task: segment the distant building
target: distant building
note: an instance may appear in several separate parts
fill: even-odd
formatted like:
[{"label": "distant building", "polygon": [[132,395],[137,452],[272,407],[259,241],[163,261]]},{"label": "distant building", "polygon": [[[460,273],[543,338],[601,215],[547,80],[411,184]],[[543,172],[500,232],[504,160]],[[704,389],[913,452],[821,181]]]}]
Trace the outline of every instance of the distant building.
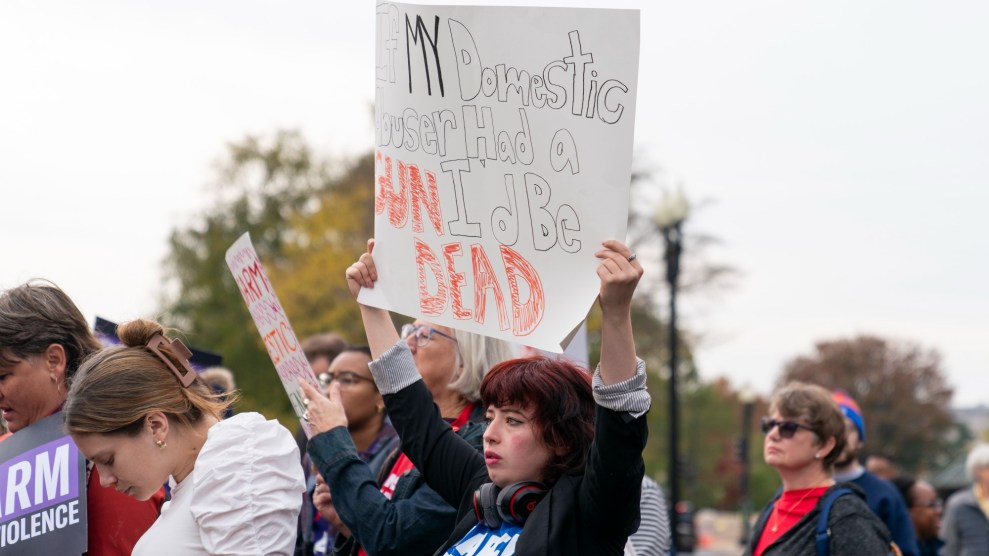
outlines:
[{"label": "distant building", "polygon": [[989,406],[981,404],[976,407],[952,409],[952,413],[955,421],[964,424],[976,439],[985,439],[985,434],[989,429]]},{"label": "distant building", "polygon": [[[955,490],[969,486],[972,482],[965,476],[965,460],[967,456],[967,450],[938,472],[931,475],[929,482],[936,487],[941,497],[946,497]],[[989,440],[989,407],[981,404],[975,407],[965,408],[955,408],[951,410],[955,422],[966,427],[975,440]]]}]

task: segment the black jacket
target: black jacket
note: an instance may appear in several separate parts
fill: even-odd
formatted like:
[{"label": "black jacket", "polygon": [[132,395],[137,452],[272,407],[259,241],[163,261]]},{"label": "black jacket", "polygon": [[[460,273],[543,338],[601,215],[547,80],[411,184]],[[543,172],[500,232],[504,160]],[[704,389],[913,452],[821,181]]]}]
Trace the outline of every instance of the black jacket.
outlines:
[{"label": "black jacket", "polygon": [[[401,447],[396,435],[393,450],[391,443],[379,462],[361,465],[353,443],[345,428],[339,426],[339,430],[333,430],[313,437],[309,444],[310,453],[334,494],[334,503],[341,518],[351,529],[353,536],[336,535],[332,553],[336,556],[356,556],[361,548],[373,555],[427,556],[446,539],[456,522],[455,507],[446,503],[425,484],[419,470],[414,468],[404,473],[395,486],[391,498],[386,500],[379,490],[401,453]],[[476,403],[467,424],[459,428],[458,434],[480,452],[485,427],[484,410]],[[377,483],[371,483],[373,469],[378,469]],[[364,542],[363,548],[357,541],[358,537]]]},{"label": "black jacket", "polygon": [[[597,407],[595,439],[589,454],[585,473],[561,477],[529,517],[515,547],[516,556],[594,556],[621,555],[628,536],[638,527],[641,480],[644,473],[642,454],[647,437],[646,416],[636,417]],[[466,535],[477,522],[472,502],[474,492],[480,485],[490,481],[482,455],[454,434],[442,418],[423,382],[419,380],[404,389],[384,397],[390,417],[402,440],[402,449],[423,473],[427,483],[452,505],[458,508],[458,522],[451,536],[435,554],[442,554]]]},{"label": "black jacket", "polygon": [[[832,505],[827,523],[830,531],[830,544],[831,556],[882,556],[890,553],[891,537],[885,525],[868,507],[863,491],[854,483],[839,483],[828,489],[815,507],[763,552],[761,556],[816,556],[816,535],[821,503],[830,492],[840,486],[848,487],[853,493],[838,497]],[[778,499],[778,494],[763,511],[754,528],[753,533],[745,552],[746,556],[752,555],[766,526],[771,509]]]}]

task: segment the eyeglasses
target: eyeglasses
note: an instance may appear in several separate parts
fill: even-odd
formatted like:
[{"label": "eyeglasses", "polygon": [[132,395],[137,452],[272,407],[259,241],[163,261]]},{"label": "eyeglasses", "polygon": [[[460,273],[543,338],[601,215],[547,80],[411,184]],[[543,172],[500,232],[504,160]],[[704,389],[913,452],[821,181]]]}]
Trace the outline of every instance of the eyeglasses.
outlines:
[{"label": "eyeglasses", "polygon": [[928,502],[915,504],[913,507],[922,508],[939,509],[943,507],[943,502],[939,499],[935,499]]},{"label": "eyeglasses", "polygon": [[813,428],[793,421],[772,419],[768,417],[762,417],[760,421],[760,427],[763,434],[767,436],[772,429],[778,427],[780,436],[785,439],[793,438],[798,429],[804,429],[815,433]]},{"label": "eyeglasses", "polygon": [[373,382],[373,379],[362,376],[353,371],[343,370],[339,371],[322,373],[317,377],[321,386],[325,388],[331,384],[335,380],[339,382],[342,387],[347,387],[355,385],[362,381]]},{"label": "eyeglasses", "polygon": [[438,335],[457,343],[457,338],[439,331],[429,326],[423,325],[418,326],[411,324],[405,324],[401,330],[401,338],[406,339],[414,335],[416,348],[420,348],[426,346],[431,340],[434,335]]}]

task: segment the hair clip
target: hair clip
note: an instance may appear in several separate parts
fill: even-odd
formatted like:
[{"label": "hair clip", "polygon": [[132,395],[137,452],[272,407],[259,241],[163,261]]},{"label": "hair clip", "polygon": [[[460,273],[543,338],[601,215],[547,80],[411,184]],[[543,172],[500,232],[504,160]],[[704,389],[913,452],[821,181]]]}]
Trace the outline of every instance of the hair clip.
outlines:
[{"label": "hair clip", "polygon": [[[169,342],[162,334],[156,333],[149,341],[146,347],[158,356],[173,372],[184,387],[188,387],[195,381],[197,374],[195,370],[190,367],[189,358],[194,354],[178,339],[173,339]],[[167,345],[175,357],[179,361],[185,372],[179,371],[167,355],[160,350],[160,345],[164,343]]]}]

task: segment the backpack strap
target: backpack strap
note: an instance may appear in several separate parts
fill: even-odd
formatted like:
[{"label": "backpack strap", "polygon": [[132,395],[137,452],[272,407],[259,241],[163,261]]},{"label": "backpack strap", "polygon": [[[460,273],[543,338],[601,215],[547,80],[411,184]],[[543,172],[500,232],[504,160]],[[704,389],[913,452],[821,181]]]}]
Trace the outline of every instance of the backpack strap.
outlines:
[{"label": "backpack strap", "polygon": [[816,532],[816,548],[817,556],[830,556],[830,531],[828,527],[828,520],[831,507],[836,499],[843,495],[852,493],[852,490],[846,487],[840,487],[833,490],[823,498],[821,505]]}]

